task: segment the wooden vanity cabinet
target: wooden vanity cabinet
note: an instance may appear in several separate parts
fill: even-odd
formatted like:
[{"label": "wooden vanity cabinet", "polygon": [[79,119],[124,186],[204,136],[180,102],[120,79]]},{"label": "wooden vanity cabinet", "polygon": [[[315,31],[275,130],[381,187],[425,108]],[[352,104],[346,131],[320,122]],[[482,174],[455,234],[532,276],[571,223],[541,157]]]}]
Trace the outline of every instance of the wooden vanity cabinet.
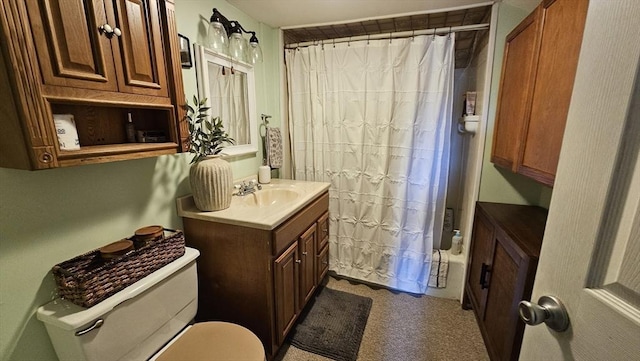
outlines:
[{"label": "wooden vanity cabinet", "polygon": [[489,355],[492,360],[518,360],[525,324],[519,318],[517,306],[521,300],[530,298],[548,211],[540,207],[493,203],[477,202],[471,246],[469,269],[465,286],[465,303],[469,303],[474,311]]},{"label": "wooden vanity cabinet", "polygon": [[544,0],[535,11],[522,21],[506,38],[492,150],[491,161],[495,164],[531,178],[547,186],[553,186],[575,77],[588,5],[588,0]]},{"label": "wooden vanity cabinet", "polygon": [[[0,33],[2,37],[0,69],[0,93],[8,105],[0,108],[0,124],[6,131],[0,139],[0,166],[34,170],[170,154],[186,150],[188,131],[182,107],[184,100],[181,66],[173,0],[28,0],[24,1],[10,0],[0,4]],[[79,150],[61,150],[58,142],[52,114],[73,114],[81,146]],[[137,130],[162,132],[167,139],[152,143],[127,143],[125,124],[130,112]],[[103,30],[112,28],[113,33]]]},{"label": "wooden vanity cabinet", "polygon": [[329,224],[328,211],[324,215],[319,218],[317,222],[318,232],[318,242],[317,246],[316,263],[316,275],[317,279],[316,283],[320,283],[324,278],[328,271],[329,265],[329,249],[328,245],[329,233]]},{"label": "wooden vanity cabinet", "polygon": [[[236,323],[247,327],[261,339],[269,358],[275,355],[307,303],[312,297],[326,272],[320,278],[317,271],[319,255],[328,250],[326,239],[319,239],[321,234],[328,235],[328,192],[324,192],[304,208],[272,230],[260,229],[183,217],[186,244],[202,252],[198,260],[199,295],[198,321],[219,320]],[[317,248],[322,244],[324,249]]]}]

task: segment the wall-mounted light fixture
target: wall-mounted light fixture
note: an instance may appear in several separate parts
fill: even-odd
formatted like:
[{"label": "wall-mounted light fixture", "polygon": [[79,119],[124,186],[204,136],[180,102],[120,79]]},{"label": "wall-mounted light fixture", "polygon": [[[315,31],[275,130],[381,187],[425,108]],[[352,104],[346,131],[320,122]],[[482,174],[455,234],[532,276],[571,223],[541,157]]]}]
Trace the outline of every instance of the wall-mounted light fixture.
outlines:
[{"label": "wall-mounted light fixture", "polygon": [[[215,8],[213,8],[213,13],[211,17],[208,32],[208,47],[218,52],[229,55],[233,59],[247,62],[251,64],[255,64],[263,61],[263,54],[255,32],[245,30],[238,21],[232,20],[230,21]],[[251,34],[248,45],[246,40],[243,36],[243,32],[247,34]]]}]

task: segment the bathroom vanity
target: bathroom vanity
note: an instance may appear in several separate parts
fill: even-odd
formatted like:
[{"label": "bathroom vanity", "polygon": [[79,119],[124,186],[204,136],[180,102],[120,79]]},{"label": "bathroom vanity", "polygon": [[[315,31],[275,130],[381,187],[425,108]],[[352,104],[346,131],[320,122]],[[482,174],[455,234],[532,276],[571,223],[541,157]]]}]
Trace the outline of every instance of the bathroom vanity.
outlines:
[{"label": "bathroom vanity", "polygon": [[263,185],[262,189],[244,196],[234,196],[229,209],[213,212],[201,212],[195,207],[191,195],[177,200],[178,213],[183,219],[186,244],[202,252],[198,260],[199,310],[196,317],[198,321],[219,320],[237,323],[250,329],[260,338],[270,359],[275,355],[303,309],[328,271],[328,183],[285,180],[275,179],[269,184]]}]

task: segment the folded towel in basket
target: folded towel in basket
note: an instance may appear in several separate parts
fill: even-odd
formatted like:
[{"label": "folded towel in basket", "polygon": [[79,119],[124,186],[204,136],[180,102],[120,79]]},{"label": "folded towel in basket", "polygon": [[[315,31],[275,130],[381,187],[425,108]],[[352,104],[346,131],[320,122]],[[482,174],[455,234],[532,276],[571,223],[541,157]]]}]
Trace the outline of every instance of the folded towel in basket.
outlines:
[{"label": "folded towel in basket", "polygon": [[279,128],[266,127],[265,145],[266,149],[266,155],[267,165],[274,169],[281,167],[283,162],[283,152],[282,137],[281,132]]},{"label": "folded towel in basket", "polygon": [[447,279],[448,269],[448,253],[444,251],[435,250],[433,254],[429,278],[428,286],[434,288],[445,288]]}]

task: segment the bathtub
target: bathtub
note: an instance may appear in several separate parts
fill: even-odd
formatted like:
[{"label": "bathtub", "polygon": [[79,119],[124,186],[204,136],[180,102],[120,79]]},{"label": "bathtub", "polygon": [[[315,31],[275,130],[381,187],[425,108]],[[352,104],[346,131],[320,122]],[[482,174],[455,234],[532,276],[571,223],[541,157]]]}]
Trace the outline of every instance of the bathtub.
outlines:
[{"label": "bathtub", "polygon": [[452,255],[449,250],[444,250],[441,252],[446,252],[449,258],[449,266],[446,287],[444,288],[428,288],[426,294],[432,296],[436,297],[460,300],[463,288],[465,276],[464,271],[464,265],[466,256],[464,252],[458,255]]}]

